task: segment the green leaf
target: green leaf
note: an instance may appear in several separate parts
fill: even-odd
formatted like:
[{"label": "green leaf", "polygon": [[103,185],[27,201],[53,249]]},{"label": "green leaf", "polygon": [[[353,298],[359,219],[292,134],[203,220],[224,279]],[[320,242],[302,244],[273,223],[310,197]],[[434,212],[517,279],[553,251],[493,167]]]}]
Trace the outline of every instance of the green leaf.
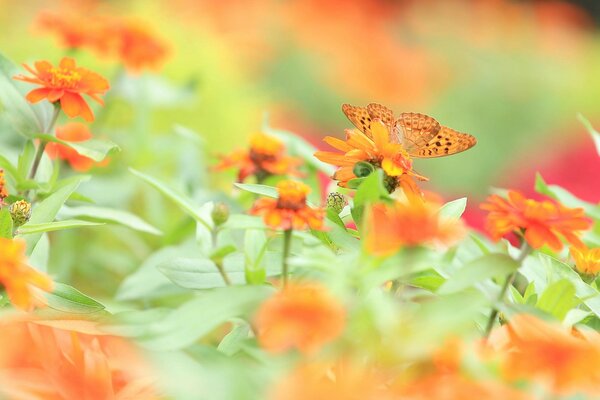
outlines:
[{"label": "green leaf", "polygon": [[71,286],[61,283],[55,282],[53,292],[46,294],[47,302],[49,307],[56,310],[69,313],[82,314],[90,314],[104,310],[105,308],[102,304],[87,296]]},{"label": "green leaf", "polygon": [[2,208],[0,211],[0,238],[13,239],[13,222],[8,208]]},{"label": "green leaf", "polygon": [[234,355],[240,348],[242,342],[248,339],[250,331],[250,327],[247,323],[241,322],[232,329],[222,340],[219,344],[217,349],[224,354],[228,356]]},{"label": "green leaf", "polygon": [[18,228],[17,233],[19,235],[24,235],[35,234],[45,232],[56,231],[75,228],[84,227],[104,225],[104,223],[91,222],[87,221],[79,220],[64,220],[62,221],[51,222],[47,223],[35,224],[28,223]]},{"label": "green leaf", "polygon": [[364,211],[367,204],[378,202],[382,199],[389,199],[390,197],[388,192],[385,188],[383,181],[384,175],[382,170],[379,169],[364,179],[358,188],[354,197],[353,205],[351,210],[352,216],[356,224],[361,225]]},{"label": "green leaf", "polygon": [[138,231],[148,233],[155,235],[162,235],[162,232],[139,217],[127,211],[103,207],[93,206],[70,207],[64,206],[59,213],[60,217],[69,218],[78,218],[86,220],[110,223],[125,226]]},{"label": "green leaf", "polygon": [[18,175],[21,179],[18,181],[18,185],[28,179],[27,178],[29,174],[29,170],[34,158],[36,150],[32,140],[28,140],[25,144],[23,150],[18,159],[17,170],[18,168]]},{"label": "green leaf", "polygon": [[52,106],[46,100],[35,105],[29,104],[25,98],[26,93],[34,88],[32,85],[13,80],[14,76],[23,71],[19,70],[13,63],[0,53],[0,121],[2,125],[10,127],[23,136],[31,138],[34,135],[44,131],[49,122],[52,111]]},{"label": "green leaf", "polygon": [[575,297],[576,291],[574,286],[568,279],[562,279],[549,285],[539,298],[536,307],[547,312],[562,321],[569,311],[580,303],[580,300]]},{"label": "green leaf", "polygon": [[594,128],[588,119],[586,119],[580,112],[577,116],[578,120],[582,123],[591,136],[594,142],[598,155],[600,155],[600,133],[594,129]]},{"label": "green leaf", "polygon": [[459,219],[465,211],[467,203],[467,199],[468,198],[464,197],[448,202],[441,207],[439,212],[440,216],[447,218]]},{"label": "green leaf", "polygon": [[212,229],[212,222],[203,219],[200,213],[200,208],[194,204],[192,200],[170,188],[162,182],[152,177],[142,173],[134,169],[130,168],[129,171],[152,186],[183,209],[184,213],[185,212],[208,229]]},{"label": "green leaf", "polygon": [[[34,207],[32,213],[31,217],[27,225],[34,225],[43,224],[54,221],[54,220],[60,209],[69,197],[77,188],[83,180],[87,179],[87,177],[79,177],[66,184]],[[42,235],[41,233],[29,234],[25,239],[27,245],[28,253],[29,255]]]},{"label": "green leaf", "polygon": [[538,193],[543,194],[557,200],[566,206],[575,208],[579,207],[584,209],[586,214],[596,219],[600,219],[600,207],[596,205],[588,203],[578,198],[562,187],[555,185],[548,185],[544,180],[540,173],[536,173],[535,189]]},{"label": "green leaf", "polygon": [[76,142],[64,141],[52,135],[46,134],[38,134],[33,137],[50,142],[58,143],[71,148],[81,155],[89,158],[97,162],[104,160],[108,154],[114,150],[116,151],[120,150],[119,146],[113,142],[94,139],[86,140],[88,141]]},{"label": "green leaf", "polygon": [[7,176],[9,176],[16,182],[18,182],[21,178],[20,174],[17,168],[5,157],[1,155],[0,156],[0,168],[5,170],[4,171],[6,172]]},{"label": "green leaf", "polygon": [[234,185],[240,189],[253,193],[267,197],[278,198],[278,193],[275,187],[259,184],[252,184],[234,183]]},{"label": "green leaf", "polygon": [[505,277],[516,270],[519,266],[515,260],[508,255],[495,253],[496,254],[485,255],[467,263],[446,281],[440,288],[438,293],[443,294],[454,293],[472,287],[476,284],[495,277]]}]

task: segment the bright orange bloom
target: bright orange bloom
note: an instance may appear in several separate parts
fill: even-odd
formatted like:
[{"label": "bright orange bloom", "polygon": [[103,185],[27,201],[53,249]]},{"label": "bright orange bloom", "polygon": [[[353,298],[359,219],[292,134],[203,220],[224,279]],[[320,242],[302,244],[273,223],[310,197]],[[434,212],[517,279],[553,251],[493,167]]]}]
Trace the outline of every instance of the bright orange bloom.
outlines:
[{"label": "bright orange bloom", "polygon": [[36,290],[38,289],[49,292],[53,287],[53,282],[48,276],[34,269],[27,264],[27,260],[25,254],[26,247],[24,241],[20,239],[12,239],[0,238],[0,286],[4,287],[10,300],[15,307],[25,310],[30,310],[37,306],[41,306],[45,304],[45,300]]},{"label": "bright orange bloom", "polygon": [[366,225],[365,244],[368,251],[377,255],[390,255],[405,247],[424,245],[441,245],[448,246],[457,242],[467,233],[462,220],[442,217],[439,213],[439,205],[425,202],[413,198],[406,202],[396,201],[390,205],[382,203],[374,204],[366,213]]},{"label": "bright orange bloom", "polygon": [[4,203],[4,199],[9,196],[8,191],[8,190],[6,186],[6,182],[4,176],[4,170],[0,168],[0,207]]},{"label": "bright orange bloom", "polygon": [[277,199],[271,198],[261,198],[256,201],[250,213],[256,215],[262,215],[266,225],[284,230],[294,229],[301,230],[308,228],[319,230],[324,229],[324,221],[325,211],[322,209],[313,209],[306,204],[306,199],[311,189],[305,183],[289,180],[278,182],[277,187],[279,195]]},{"label": "bright orange bloom", "polygon": [[239,171],[237,181],[242,182],[249,176],[254,175],[259,182],[271,175],[279,175],[302,176],[296,168],[303,162],[299,159],[285,155],[285,146],[279,139],[262,133],[256,133],[250,137],[250,150],[239,150],[235,151],[229,155],[221,158],[221,162],[214,168],[218,170],[223,170],[233,168],[237,168]]},{"label": "bright orange bloom", "polygon": [[[50,158],[59,158],[68,162],[74,170],[81,172],[85,172],[92,168],[95,165],[102,165],[105,163],[96,163],[94,160],[80,154],[75,150],[65,145],[58,143],[49,143],[46,148],[46,151]],[[56,128],[56,137],[68,142],[82,142],[92,139],[92,134],[89,129],[88,126],[82,123],[72,122],[60,127]]]},{"label": "bright orange bloom", "polygon": [[592,221],[584,216],[584,210],[580,208],[568,208],[559,203],[548,201],[538,201],[526,198],[520,193],[516,191],[509,191],[507,200],[495,194],[491,196],[480,206],[484,210],[489,211],[486,221],[486,229],[494,240],[498,240],[505,235],[512,232],[520,232],[524,230],[524,238],[530,246],[537,249],[546,244],[553,250],[558,251],[562,249],[563,245],[561,238],[576,246],[581,246],[583,242],[578,238],[579,231],[590,229]]},{"label": "bright orange bloom", "polygon": [[4,399],[55,400],[102,400],[106,399],[123,400],[129,399],[144,400],[158,399],[152,375],[137,349],[132,344],[121,338],[107,335],[98,329],[95,323],[82,320],[18,320],[6,318],[0,322],[2,337],[0,344],[0,397]]},{"label": "bright orange bloom", "polygon": [[24,67],[35,76],[31,77],[20,75],[15,76],[14,79],[36,84],[43,87],[30,91],[26,97],[29,102],[36,103],[44,99],[52,103],[60,101],[61,108],[67,116],[72,118],[79,116],[90,122],[94,120],[92,111],[82,95],[87,95],[102,105],[103,101],[99,96],[104,94],[109,88],[108,81],[96,73],[77,66],[73,58],[64,57],[57,68],[46,61],[39,61],[34,64],[35,70],[24,63]]},{"label": "bright orange bloom", "polygon": [[300,366],[278,383],[270,393],[269,400],[389,400],[396,399],[386,387],[383,377],[374,372],[346,362],[342,362],[332,366],[322,363],[309,364]]},{"label": "bright orange bloom", "polygon": [[114,49],[117,56],[128,70],[135,73],[138,73],[146,69],[155,70],[159,68],[165,60],[168,53],[168,49],[165,43],[161,40],[145,25],[136,21],[124,20],[114,24],[112,28],[112,34],[115,38]]},{"label": "bright orange bloom", "polygon": [[580,273],[588,275],[597,275],[600,271],[600,248],[595,248],[591,249],[585,246],[576,247],[576,246],[570,247],[570,252],[571,256],[575,262],[575,267]]},{"label": "bright orange bloom", "polygon": [[593,332],[580,333],[556,324],[548,323],[531,315],[521,314],[511,318],[510,322],[492,333],[489,342],[490,346],[497,351],[502,360],[502,369],[507,378],[516,380],[525,379],[535,379],[546,385],[552,390],[558,393],[592,393],[596,394],[600,392],[600,334]]},{"label": "bright orange bloom", "polygon": [[319,350],[322,346],[335,339],[342,333],[345,323],[345,311],[342,305],[322,286],[317,284],[295,283],[290,283],[261,305],[256,318],[259,342],[262,347],[271,352],[282,352],[294,348],[304,353],[313,353]]},{"label": "bright orange bloom", "polygon": [[315,157],[326,163],[339,167],[332,178],[338,181],[339,186],[347,187],[349,180],[356,178],[354,167],[357,162],[367,162],[378,168],[382,168],[387,176],[391,178],[389,183],[391,192],[404,183],[400,178],[415,177],[423,181],[428,179],[412,171],[412,160],[401,144],[394,142],[388,128],[380,121],[372,121],[371,126],[372,138],[356,129],[346,130],[346,141],[333,137],[327,136],[324,141],[343,153],[319,151],[315,153]]}]

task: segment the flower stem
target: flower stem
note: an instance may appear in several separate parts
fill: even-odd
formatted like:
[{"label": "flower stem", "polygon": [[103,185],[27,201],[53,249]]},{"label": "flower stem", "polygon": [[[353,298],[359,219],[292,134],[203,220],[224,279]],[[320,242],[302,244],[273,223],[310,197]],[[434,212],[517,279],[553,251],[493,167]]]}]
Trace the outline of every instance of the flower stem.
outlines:
[{"label": "flower stem", "polygon": [[[42,158],[46,147],[48,143],[47,141],[42,139],[37,149],[31,169],[29,175],[29,179],[34,179],[36,175]],[[53,130],[59,115],[61,109],[59,103],[55,103],[52,117],[49,123],[44,132],[46,134],[51,134]]]},{"label": "flower stem", "polygon": [[291,244],[292,233],[292,229],[288,229],[284,231],[283,255],[282,256],[282,277],[283,287],[287,286],[289,270],[288,272],[288,260]]},{"label": "flower stem", "polygon": [[[497,299],[497,303],[503,302],[508,290],[512,285],[517,276],[518,270],[521,266],[525,258],[529,255],[532,249],[524,240],[519,257],[516,259],[517,267],[514,272],[508,275],[502,288]],[[494,307],[491,312],[488,320],[484,334],[484,340],[488,338],[496,321],[499,312],[498,308]]]},{"label": "flower stem", "polygon": [[[213,259],[213,260],[226,286],[231,286],[232,284],[231,280],[228,275],[224,268],[224,266],[221,258],[217,259]],[[211,234],[212,243],[213,251],[217,250],[218,238],[218,228],[216,227],[212,229]]]}]

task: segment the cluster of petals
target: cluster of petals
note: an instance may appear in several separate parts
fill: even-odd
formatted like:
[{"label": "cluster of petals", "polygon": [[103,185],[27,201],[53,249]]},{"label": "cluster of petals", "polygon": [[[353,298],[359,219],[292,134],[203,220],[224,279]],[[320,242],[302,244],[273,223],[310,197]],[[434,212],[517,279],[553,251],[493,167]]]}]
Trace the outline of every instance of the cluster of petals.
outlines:
[{"label": "cluster of petals", "polygon": [[436,203],[427,202],[415,197],[408,197],[407,201],[395,201],[391,204],[385,203],[377,203],[371,206],[367,211],[365,223],[365,246],[370,253],[383,256],[392,254],[405,247],[423,246],[432,246],[439,247],[452,245],[464,237],[466,233],[466,229],[461,219],[449,218],[440,215],[440,206]]},{"label": "cluster of petals", "polygon": [[278,198],[261,198],[256,201],[250,213],[256,215],[261,215],[266,225],[275,229],[289,230],[293,229],[298,230],[303,230],[308,228],[316,230],[322,230],[324,226],[325,211],[320,208],[312,208],[306,204],[307,195],[310,193],[310,188],[302,182],[290,180],[285,180],[277,183]]},{"label": "cluster of petals", "polygon": [[10,399],[28,399],[32,400],[67,399],[96,400],[105,399],[124,400],[128,399],[151,400],[159,398],[155,385],[155,378],[139,352],[132,344],[121,338],[111,336],[99,330],[94,322],[82,320],[38,320],[30,318],[17,319],[4,317],[0,322],[2,337],[0,344],[0,397]]},{"label": "cluster of petals", "polygon": [[16,75],[14,79],[42,86],[28,93],[26,97],[29,102],[36,103],[45,99],[52,103],[58,103],[66,115],[72,118],[80,116],[89,122],[94,121],[94,114],[82,95],[86,95],[103,106],[103,101],[100,97],[110,88],[107,80],[98,74],[87,69],[78,67],[74,59],[65,56],[56,67],[47,61],[36,61],[33,68],[25,64],[24,66],[33,76]]},{"label": "cluster of petals", "polygon": [[235,151],[228,155],[221,157],[221,161],[215,168],[218,170],[224,170],[234,168],[239,170],[237,179],[240,183],[244,181],[250,176],[255,176],[258,181],[261,181],[267,177],[272,175],[301,176],[297,168],[301,165],[302,161],[299,158],[288,156],[284,145],[278,138],[262,133],[255,133],[250,138],[250,144],[249,149],[240,149]]},{"label": "cluster of petals", "polygon": [[[51,142],[46,147],[46,152],[51,159],[57,158],[67,161],[74,171],[85,172],[89,170],[94,166],[99,164],[90,158],[80,154],[74,149],[64,144]],[[92,139],[93,136],[86,124],[75,122],[71,122],[57,128],[56,133],[57,138],[67,142],[83,142]]]},{"label": "cluster of petals", "polygon": [[[415,173],[412,169],[412,161],[408,154],[401,144],[393,142],[391,133],[386,125],[377,119],[371,123],[371,130],[372,138],[356,129],[346,130],[346,141],[333,137],[327,136],[324,141],[341,152],[317,151],[314,156],[324,162],[338,167],[332,178],[338,181],[339,186],[348,187],[348,181],[356,178],[354,167],[358,162],[367,162],[378,168],[382,168],[387,176],[397,179],[402,176],[415,177],[422,180],[427,179]],[[400,186],[399,181],[395,186]]]},{"label": "cluster of petals", "polygon": [[524,232],[524,238],[532,248],[537,249],[545,245],[557,252],[563,248],[562,238],[574,246],[583,246],[579,236],[580,232],[589,229],[593,222],[586,217],[582,208],[568,208],[559,203],[546,200],[538,201],[527,198],[517,191],[509,191],[506,199],[497,195],[492,195],[481,205],[482,209],[488,211],[486,222],[486,229],[495,241],[508,234]]},{"label": "cluster of petals", "polygon": [[41,272],[36,270],[27,264],[27,260],[25,255],[26,245],[24,241],[20,239],[14,239],[0,238],[0,286],[4,287],[11,302],[17,308],[28,311],[37,306],[43,306],[45,303],[43,292],[50,292],[53,288],[53,282],[48,276]]},{"label": "cluster of petals", "polygon": [[596,275],[600,272],[600,248],[589,248],[586,246],[570,246],[570,254],[575,263],[576,270],[582,274],[591,276]]},{"label": "cluster of petals", "polygon": [[315,353],[325,345],[338,337],[343,331],[345,324],[345,310],[342,304],[321,285],[314,283],[290,283],[263,303],[258,311],[256,318],[256,325],[258,329],[258,339],[261,346],[268,351],[277,353],[292,349],[296,349],[305,354]]},{"label": "cluster of petals", "polygon": [[0,168],[0,205],[1,207],[3,203],[5,198],[9,195],[6,182],[4,175],[4,170]]}]

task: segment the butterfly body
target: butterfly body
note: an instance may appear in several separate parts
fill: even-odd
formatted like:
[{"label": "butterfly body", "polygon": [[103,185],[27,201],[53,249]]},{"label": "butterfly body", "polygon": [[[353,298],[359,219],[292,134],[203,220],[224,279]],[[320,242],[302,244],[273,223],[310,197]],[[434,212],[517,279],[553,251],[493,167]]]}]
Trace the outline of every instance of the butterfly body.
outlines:
[{"label": "butterfly body", "polygon": [[358,107],[347,104],[342,105],[342,111],[357,128],[366,135],[372,138],[371,129],[371,123],[375,120],[379,120],[387,126],[392,136],[390,139],[394,142],[401,143],[411,157],[420,158],[430,158],[447,156],[467,150],[475,145],[477,141],[472,135],[462,133],[442,125],[432,117],[423,114],[410,112],[401,114],[396,118],[392,110],[380,104],[372,103],[364,107]]}]

